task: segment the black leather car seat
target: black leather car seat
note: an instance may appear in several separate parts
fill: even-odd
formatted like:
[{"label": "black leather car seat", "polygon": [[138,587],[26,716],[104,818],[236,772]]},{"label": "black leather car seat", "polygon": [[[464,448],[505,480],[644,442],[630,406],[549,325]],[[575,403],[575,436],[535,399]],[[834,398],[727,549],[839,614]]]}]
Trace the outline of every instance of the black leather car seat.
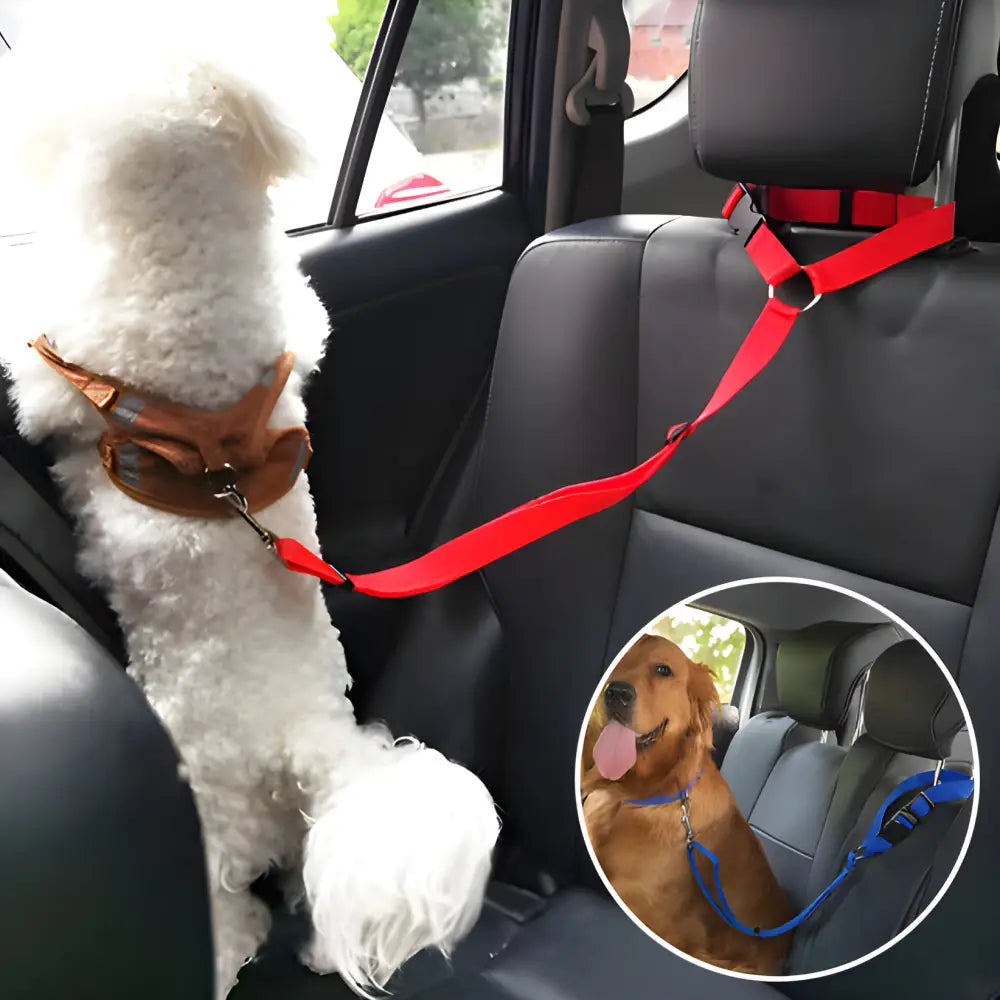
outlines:
[{"label": "black leather car seat", "polygon": [[[655,995],[670,1000],[794,998],[831,1000],[884,995],[885,983],[905,983],[909,1000],[983,1000],[1000,989],[1000,960],[992,940],[997,800],[989,782],[982,796],[979,836],[941,906],[904,941],[875,960],[835,978],[773,985],[721,977],[677,959],[636,930],[597,885],[577,825],[572,758],[584,709],[605,666],[637,629],[669,606],[706,587],[751,575],[804,575],[845,585],[879,600],[924,633],[954,671],[972,708],[986,768],[1000,756],[1000,735],[987,725],[1000,685],[994,666],[1000,587],[1000,544],[993,539],[1000,490],[1000,399],[995,392],[1000,247],[981,245],[974,252],[926,255],[827,299],[804,317],[774,364],[727,411],[700,430],[634,500],[550,537],[441,593],[413,603],[412,628],[370,693],[363,711],[422,736],[486,774],[504,809],[504,844],[496,874],[518,888],[493,887],[494,901],[456,961],[400,992],[434,1000]],[[468,521],[478,522],[559,485],[619,471],[658,448],[667,426],[695,414],[763,304],[765,292],[737,237],[718,219],[616,218],[552,234],[527,250],[511,281]],[[804,186],[900,188],[922,180],[947,156],[950,128],[974,79],[996,72],[997,25],[992,0],[917,4],[910,0],[868,0],[853,19],[835,0],[703,0],[692,42],[692,135],[704,166],[731,179]],[[337,979],[312,977],[276,952],[246,971],[235,1000],[306,1000],[348,995]],[[821,257],[860,238],[859,234],[801,228],[783,235],[799,260]],[[160,951],[160,960],[200,969],[197,946]],[[126,897],[119,913],[146,920],[143,902]],[[126,829],[110,825],[108,844],[128,846]],[[84,919],[107,901],[102,897],[74,914]],[[90,649],[66,657],[87,664],[97,654]],[[1,941],[17,916],[4,909]]]},{"label": "black leather car seat", "polygon": [[0,900],[0,994],[7,1000],[142,998],[149,1000],[212,1000],[213,965],[204,859],[197,814],[187,785],[180,779],[178,757],[168,737],[137,689],[95,640],[53,607],[31,596],[0,571],[0,609],[4,654],[0,659]]},{"label": "black leather car seat", "polygon": [[[490,713],[507,737],[500,751],[467,743],[468,760],[489,770],[506,815],[500,874],[547,893],[547,907],[560,904],[571,886],[594,881],[578,832],[571,775],[581,717],[606,664],[639,628],[673,604],[714,585],[752,576],[802,576],[840,584],[880,601],[925,635],[958,678],[977,723],[985,769],[1000,751],[988,719],[1000,694],[993,653],[1000,593],[1000,542],[994,543],[1000,480],[1000,400],[995,391],[1000,246],[956,243],[828,297],[804,316],[772,365],[729,408],[687,440],[667,467],[628,502],[487,567],[479,617],[454,613],[475,603],[472,583],[420,600],[417,647],[401,644],[366,708],[437,740],[430,698],[407,705],[407,678],[434,653],[434,688],[449,700],[448,678],[468,676],[467,649],[488,646],[499,667],[478,682],[491,696]],[[477,523],[563,484],[618,473],[659,448],[668,427],[697,413],[765,302],[766,291],[740,240],[721,219],[635,217],[601,220],[549,234],[524,253],[509,288],[468,524]],[[852,18],[834,1],[704,0],[694,31],[691,78],[693,142],[704,167],[731,180],[790,186],[903,190],[938,174],[947,193],[953,130],[965,96],[979,77],[997,75],[998,7],[992,2],[915,4],[908,0],[871,0]],[[998,818],[987,773],[978,820],[985,828],[940,907],[895,948],[835,979],[781,983],[781,993],[804,1000],[883,995],[886,982],[906,982],[911,997],[983,1000],[1000,989],[1000,958],[988,940],[1000,863],[989,843]],[[781,235],[799,261],[815,260],[861,240],[865,233],[797,225]],[[638,961],[623,955],[617,993],[630,996]],[[548,951],[551,965],[575,962],[571,934]],[[739,995],[739,982],[720,979],[711,995]],[[671,957],[663,954],[662,983],[677,983]],[[538,969],[531,987],[545,996],[546,975]]]},{"label": "black leather car seat", "polygon": [[830,826],[830,806],[848,750],[833,740],[820,739],[823,734],[835,732],[843,722],[854,694],[878,654],[897,640],[894,628],[886,625],[867,626],[843,622],[821,622],[802,629],[782,641],[778,647],[775,665],[778,698],[783,710],[758,713],[744,726],[734,740],[722,771],[745,818],[761,841],[774,873],[796,911],[804,908],[817,893],[809,894],[809,877],[817,847]]}]

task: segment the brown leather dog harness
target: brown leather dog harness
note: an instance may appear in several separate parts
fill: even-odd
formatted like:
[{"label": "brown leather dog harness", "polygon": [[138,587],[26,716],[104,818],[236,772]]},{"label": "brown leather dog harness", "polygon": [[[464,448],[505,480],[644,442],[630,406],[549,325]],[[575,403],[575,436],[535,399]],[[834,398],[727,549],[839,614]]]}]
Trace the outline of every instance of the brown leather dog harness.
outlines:
[{"label": "brown leather dog harness", "polygon": [[289,492],[311,456],[310,437],[304,425],[273,430],[266,425],[292,370],[294,355],[285,351],[259,381],[234,406],[218,411],[203,410],[137,392],[114,378],[98,375],[62,359],[44,335],[31,344],[48,365],[69,381],[98,410],[108,425],[98,444],[99,456],[112,483],[128,496],[144,504],[178,515],[214,518],[248,514],[266,508]]}]

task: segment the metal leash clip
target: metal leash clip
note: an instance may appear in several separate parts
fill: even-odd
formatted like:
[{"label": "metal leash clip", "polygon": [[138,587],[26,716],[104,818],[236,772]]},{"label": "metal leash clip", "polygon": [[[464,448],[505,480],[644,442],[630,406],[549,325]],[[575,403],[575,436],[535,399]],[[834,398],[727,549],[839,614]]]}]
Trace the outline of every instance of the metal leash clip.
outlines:
[{"label": "metal leash clip", "polygon": [[686,794],[680,799],[681,807],[681,814],[682,822],[685,828],[686,834],[686,841],[689,846],[694,840],[694,836],[688,813],[688,798]]},{"label": "metal leash clip", "polygon": [[209,481],[215,498],[226,501],[245,522],[255,531],[265,548],[276,555],[276,535],[257,521],[248,511],[248,502],[245,496],[237,489],[235,481],[235,470],[228,462],[221,470],[204,470]]}]

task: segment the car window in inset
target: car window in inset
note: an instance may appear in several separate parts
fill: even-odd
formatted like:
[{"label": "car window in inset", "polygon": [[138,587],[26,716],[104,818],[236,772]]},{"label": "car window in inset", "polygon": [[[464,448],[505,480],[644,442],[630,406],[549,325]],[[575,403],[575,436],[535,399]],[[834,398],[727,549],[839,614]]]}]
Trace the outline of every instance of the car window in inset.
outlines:
[{"label": "car window in inset", "polygon": [[629,23],[631,35],[631,47],[627,81],[635,99],[634,114],[646,109],[669,91],[688,69],[693,20],[698,0],[623,0],[626,17]]},{"label": "car window in inset", "polygon": [[715,683],[722,705],[730,704],[747,640],[745,627],[738,621],[688,605],[677,605],[657,620],[650,630],[676,643],[689,658],[708,666],[714,675]]},{"label": "car window in inset", "polygon": [[[356,209],[360,217],[498,187],[503,181],[503,142],[508,30],[511,0],[420,0],[406,38]],[[340,13],[331,19],[338,53],[360,78],[364,74],[378,25],[364,16],[365,0],[340,0]]]}]

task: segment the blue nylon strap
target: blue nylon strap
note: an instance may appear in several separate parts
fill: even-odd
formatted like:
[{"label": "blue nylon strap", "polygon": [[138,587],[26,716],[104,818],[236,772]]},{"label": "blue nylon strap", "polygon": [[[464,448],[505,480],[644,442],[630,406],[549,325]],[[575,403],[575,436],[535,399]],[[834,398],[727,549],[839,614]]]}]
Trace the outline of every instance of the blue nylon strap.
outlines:
[{"label": "blue nylon strap", "polygon": [[646,799],[626,800],[626,804],[642,806],[648,806],[668,804],[680,801],[686,797],[699,779],[701,775],[700,769],[695,776],[687,786],[677,794],[670,796],[663,795],[659,796],[654,796]]},{"label": "blue nylon strap", "polygon": [[[810,916],[840,884],[847,876],[859,859],[854,851],[850,852],[843,868],[837,876],[805,909],[785,923],[775,928],[768,929],[752,928],[740,922],[732,912],[725,898],[720,879],[718,857],[696,841],[691,841],[687,847],[690,866],[696,882],[702,893],[718,915],[729,925],[740,932],[751,936],[768,939],[780,936],[796,928]],[[705,883],[697,866],[695,856],[696,850],[708,859],[712,866],[713,876],[717,898],[712,895]]]},{"label": "blue nylon strap", "polygon": [[[941,770],[938,784],[934,784],[934,771],[926,771],[912,776],[901,783],[892,791],[875,816],[859,849],[859,853],[866,857],[884,853],[892,848],[892,842],[879,835],[886,824],[886,815],[894,802],[907,793],[922,788],[922,792],[905,808],[919,819],[925,817],[936,804],[967,799],[972,795],[975,780],[968,775],[949,770]],[[906,816],[900,815],[894,819],[911,830],[913,826]]]},{"label": "blue nylon strap", "polygon": [[[880,835],[886,824],[886,814],[896,801],[910,792],[920,790],[920,794],[905,809],[918,818],[928,815],[935,804],[969,799],[974,789],[974,779],[959,772],[942,770],[935,785],[935,771],[921,772],[905,780],[894,788],[875,816],[859,848],[848,853],[844,866],[830,884],[801,912],[779,927],[767,929],[749,927],[738,920],[727,903],[721,883],[718,857],[695,840],[689,839],[687,846],[688,859],[693,876],[701,892],[723,921],[741,933],[760,938],[774,938],[797,928],[820,906],[841,883],[860,860],[889,851],[893,844]],[[711,863],[715,895],[707,886],[697,866],[696,854],[700,854]],[[889,822],[898,822],[910,831],[916,825],[900,814],[890,818]],[[686,791],[672,800],[682,799]],[[641,800],[634,804],[647,804]]]}]

